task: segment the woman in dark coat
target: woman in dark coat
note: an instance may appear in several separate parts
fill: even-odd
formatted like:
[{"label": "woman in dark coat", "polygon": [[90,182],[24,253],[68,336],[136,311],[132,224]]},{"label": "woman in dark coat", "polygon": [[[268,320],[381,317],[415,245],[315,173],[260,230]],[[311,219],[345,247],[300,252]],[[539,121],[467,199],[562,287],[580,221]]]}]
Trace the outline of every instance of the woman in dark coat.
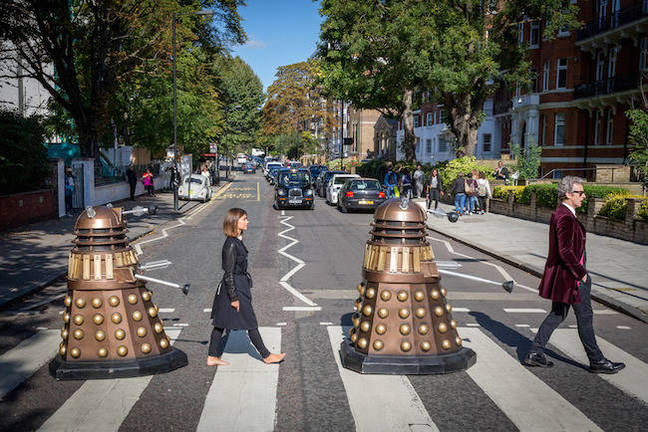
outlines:
[{"label": "woman in dark coat", "polygon": [[214,328],[211,337],[207,365],[212,366],[230,364],[220,358],[220,344],[224,330],[244,329],[248,331],[249,338],[263,359],[266,364],[277,363],[283,360],[285,353],[275,354],[268,351],[264,344],[258,329],[257,320],[252,305],[252,297],[251,293],[252,281],[247,269],[247,261],[248,251],[242,240],[242,233],[248,229],[247,213],[239,208],[231,208],[227,213],[223,225],[224,232],[227,237],[222,250],[222,265],[224,272],[222,281],[214,299],[211,316]]}]

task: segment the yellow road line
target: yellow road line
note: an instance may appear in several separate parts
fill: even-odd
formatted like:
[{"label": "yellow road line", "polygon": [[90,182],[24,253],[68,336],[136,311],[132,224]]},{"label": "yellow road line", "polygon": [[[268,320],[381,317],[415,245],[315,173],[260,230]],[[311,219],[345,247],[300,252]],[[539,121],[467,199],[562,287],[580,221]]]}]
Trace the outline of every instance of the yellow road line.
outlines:
[{"label": "yellow road line", "polygon": [[257,201],[260,201],[260,184],[261,183],[257,182]]},{"label": "yellow road line", "polygon": [[218,191],[214,196],[213,199],[214,197],[218,197],[221,195],[228,189],[232,186],[233,183],[231,182],[229,183]]}]

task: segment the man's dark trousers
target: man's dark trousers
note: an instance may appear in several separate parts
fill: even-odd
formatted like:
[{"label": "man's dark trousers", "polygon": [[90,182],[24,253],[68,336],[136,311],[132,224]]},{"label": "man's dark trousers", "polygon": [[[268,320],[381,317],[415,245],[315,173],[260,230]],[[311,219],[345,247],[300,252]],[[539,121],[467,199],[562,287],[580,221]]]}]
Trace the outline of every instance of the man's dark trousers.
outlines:
[{"label": "man's dark trousers", "polygon": [[[604,357],[596,342],[593,326],[593,312],[591,304],[591,279],[588,274],[586,282],[579,282],[579,290],[581,299],[580,303],[572,305],[576,316],[578,332],[581,341],[591,363],[601,361]],[[544,348],[548,342],[554,330],[564,321],[568,314],[570,305],[566,303],[557,302],[553,302],[551,311],[545,319],[540,327],[531,347],[531,352],[543,352]]]}]

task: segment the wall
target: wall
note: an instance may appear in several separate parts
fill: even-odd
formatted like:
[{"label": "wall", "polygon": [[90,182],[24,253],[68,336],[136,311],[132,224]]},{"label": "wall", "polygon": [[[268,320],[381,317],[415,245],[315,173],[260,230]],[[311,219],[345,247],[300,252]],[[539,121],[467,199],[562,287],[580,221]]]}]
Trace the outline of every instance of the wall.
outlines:
[{"label": "wall", "polygon": [[[93,205],[102,205],[130,198],[130,191],[129,184],[125,181],[122,182],[99,186],[94,188]],[[169,174],[165,174],[154,178],[155,189],[158,190],[168,187],[170,179]],[[143,184],[138,181],[135,196],[143,195],[145,192]]]},{"label": "wall", "polygon": [[57,216],[57,207],[55,201],[55,195],[54,190],[44,190],[28,192],[4,196],[0,197],[0,230],[16,227],[42,220],[54,218]]}]

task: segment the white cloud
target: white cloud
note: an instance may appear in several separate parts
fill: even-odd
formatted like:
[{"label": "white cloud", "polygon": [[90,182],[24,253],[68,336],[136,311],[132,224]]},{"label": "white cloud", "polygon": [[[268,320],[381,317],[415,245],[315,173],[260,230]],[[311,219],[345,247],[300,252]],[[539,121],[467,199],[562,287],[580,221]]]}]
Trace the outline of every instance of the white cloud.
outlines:
[{"label": "white cloud", "polygon": [[257,49],[262,49],[266,48],[267,44],[264,41],[256,39],[253,35],[250,35],[250,39],[246,42],[244,46],[248,48]]}]

